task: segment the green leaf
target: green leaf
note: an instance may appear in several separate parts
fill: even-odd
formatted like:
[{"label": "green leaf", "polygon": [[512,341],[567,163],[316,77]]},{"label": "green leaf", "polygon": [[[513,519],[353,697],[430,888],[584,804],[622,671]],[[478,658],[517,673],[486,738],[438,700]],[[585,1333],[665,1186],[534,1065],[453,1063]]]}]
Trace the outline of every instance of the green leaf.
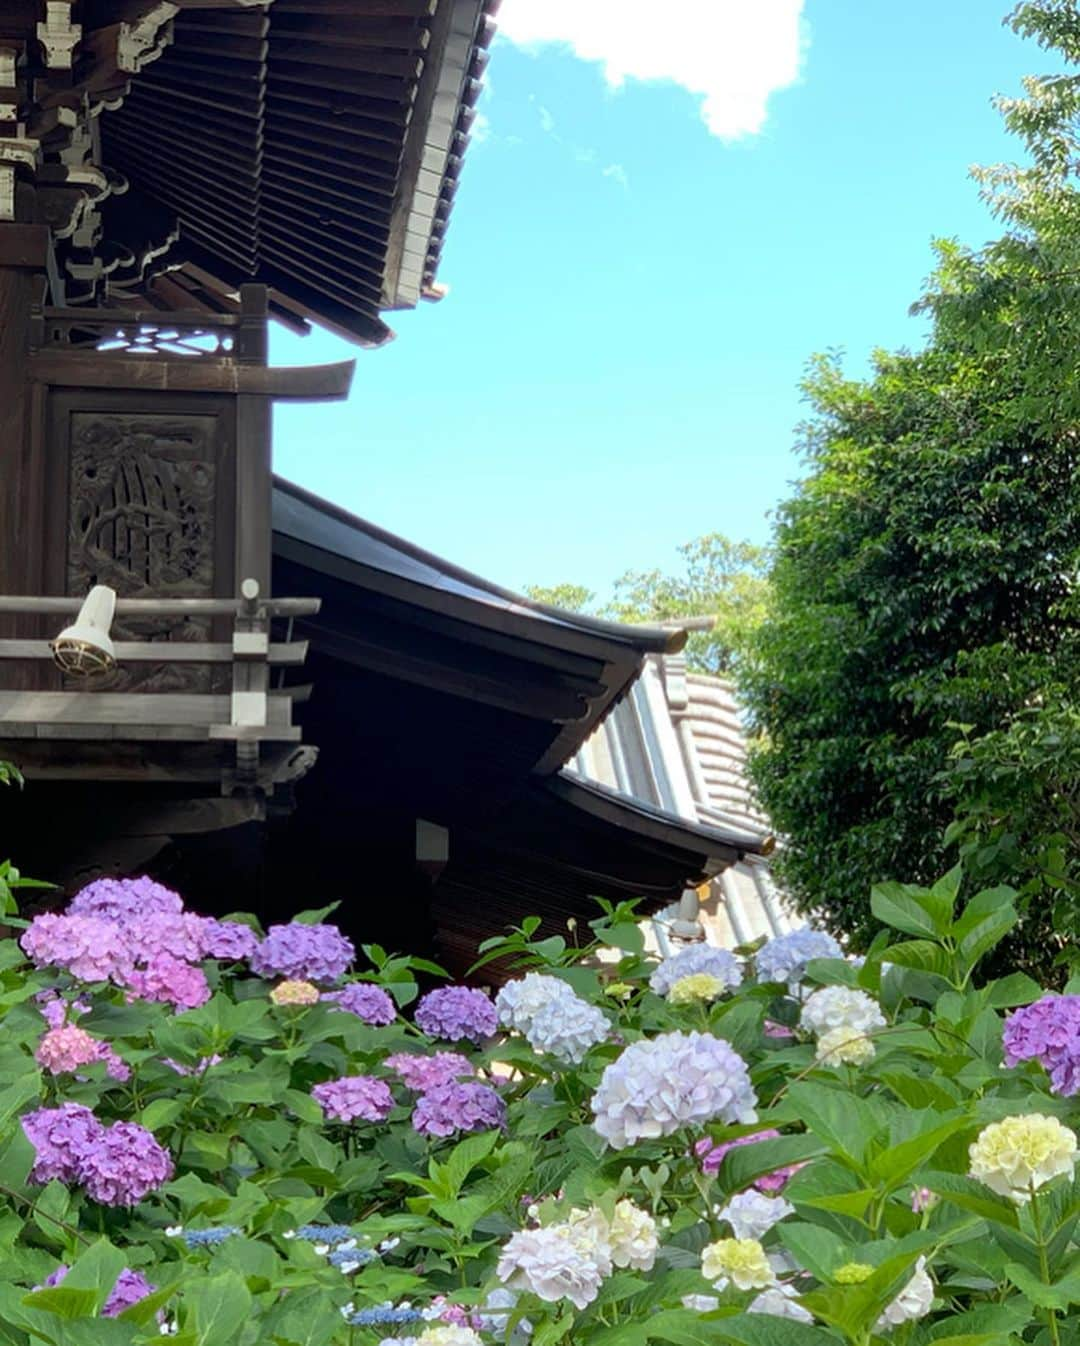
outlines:
[{"label": "green leaf", "polygon": [[996,1224],[1014,1230],[1019,1229],[1019,1219],[1016,1206],[1010,1201],[993,1193],[981,1183],[960,1174],[941,1172],[927,1172],[921,1175],[923,1185],[946,1201]]},{"label": "green leaf", "polygon": [[[916,894],[922,894],[926,891],[895,882],[876,883],[871,890],[871,909],[874,916],[883,923],[908,934],[935,939],[948,932],[949,920],[942,929],[937,914],[943,905],[930,897],[928,901],[933,910],[928,911],[925,904]],[[951,918],[951,902],[947,910]]]},{"label": "green leaf", "polygon": [[98,1297],[94,1289],[80,1289],[62,1285],[32,1291],[23,1297],[22,1302],[26,1307],[40,1311],[48,1312],[65,1319],[77,1319],[95,1316],[98,1308]]},{"label": "green leaf", "polygon": [[247,1320],[253,1300],[243,1278],[237,1272],[229,1271],[198,1281],[190,1282],[184,1293],[184,1302],[188,1315],[187,1325],[194,1328],[197,1346],[218,1346],[231,1341]]},{"label": "green leaf", "polygon": [[894,1187],[907,1178],[932,1157],[949,1138],[972,1124],[968,1113],[942,1119],[939,1112],[927,1110],[921,1115],[920,1121],[924,1128],[915,1135],[890,1145],[870,1162],[869,1169],[874,1178],[889,1187]]},{"label": "green leaf", "polygon": [[474,1167],[482,1162],[493,1150],[499,1139],[499,1132],[491,1130],[469,1136],[457,1144],[445,1162],[444,1167],[452,1194],[456,1196],[460,1191],[465,1180]]},{"label": "green leaf", "polygon": [[337,910],[340,905],[340,901],[336,901],[320,909],[306,910],[294,915],[291,920],[299,924],[313,925],[323,923],[327,917]]},{"label": "green leaf", "polygon": [[125,1255],[105,1238],[97,1240],[73,1262],[63,1282],[62,1289],[91,1291],[95,1298],[95,1312],[100,1312],[126,1263]]},{"label": "green leaf", "polygon": [[1049,1286],[1043,1283],[1041,1279],[1019,1263],[1009,1262],[1005,1269],[1009,1280],[1038,1308],[1066,1311],[1072,1303],[1080,1303],[1080,1266],[1076,1267]]},{"label": "green leaf", "polygon": [[160,1098],[154,1100],[148,1104],[139,1117],[140,1124],[152,1131],[174,1123],[183,1113],[185,1106],[184,1100]]}]

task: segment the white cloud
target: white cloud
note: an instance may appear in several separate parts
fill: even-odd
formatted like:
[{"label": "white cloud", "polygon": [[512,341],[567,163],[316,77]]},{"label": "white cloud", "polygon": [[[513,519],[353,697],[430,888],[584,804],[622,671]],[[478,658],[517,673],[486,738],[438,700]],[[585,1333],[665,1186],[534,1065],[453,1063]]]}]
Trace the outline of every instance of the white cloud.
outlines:
[{"label": "white cloud", "polygon": [[476,114],[470,132],[473,143],[482,143],[488,140],[492,133],[490,120],[488,116],[482,112]]},{"label": "white cloud", "polygon": [[803,49],[802,15],[804,0],[668,0],[662,7],[653,0],[506,0],[498,14],[501,35],[523,48],[555,43],[569,46],[580,60],[601,63],[607,85],[617,89],[628,80],[671,81],[701,98],[701,117],[712,134],[728,140],[759,133],[765,124],[769,96],[798,80]]},{"label": "white cloud", "polygon": [[618,183],[625,190],[629,190],[629,182],[627,174],[623,166],[617,163],[612,163],[605,166],[601,171],[603,177],[610,178]]},{"label": "white cloud", "polygon": [[552,133],[555,128],[555,120],[549,109],[542,105],[539,105],[538,110],[542,129],[548,133]]}]

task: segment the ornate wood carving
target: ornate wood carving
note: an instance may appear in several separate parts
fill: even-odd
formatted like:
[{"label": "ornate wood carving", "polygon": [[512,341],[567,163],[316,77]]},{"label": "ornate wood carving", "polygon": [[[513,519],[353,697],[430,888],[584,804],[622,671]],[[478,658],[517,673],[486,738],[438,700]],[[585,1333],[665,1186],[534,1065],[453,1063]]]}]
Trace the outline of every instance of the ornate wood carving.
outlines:
[{"label": "ornate wood carving", "polygon": [[[95,583],[108,584],[122,597],[210,597],[215,592],[215,497],[219,467],[216,454],[216,417],[211,416],[97,412],[74,412],[70,421],[67,592],[80,595]],[[210,691],[210,670],[196,666],[143,665],[125,668],[109,688],[137,689],[145,691]],[[114,622],[113,635],[120,640],[210,640],[211,621],[191,616],[180,619],[161,618],[125,619]]]}]

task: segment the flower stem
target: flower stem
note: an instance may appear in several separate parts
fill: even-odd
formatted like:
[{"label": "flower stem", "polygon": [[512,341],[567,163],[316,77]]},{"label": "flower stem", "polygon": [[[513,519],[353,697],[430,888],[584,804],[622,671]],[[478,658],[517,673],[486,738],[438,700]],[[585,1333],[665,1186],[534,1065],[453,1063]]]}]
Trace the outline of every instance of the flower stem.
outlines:
[{"label": "flower stem", "polygon": [[[1043,1284],[1048,1287],[1052,1285],[1047,1254],[1047,1246],[1043,1230],[1041,1209],[1034,1183],[1030,1186],[1032,1222],[1034,1226],[1039,1259],[1040,1273]],[[1060,1346],[1060,1338],[1056,1310],[1051,1307],[1046,1309],[1048,1329],[1053,1346]]]}]

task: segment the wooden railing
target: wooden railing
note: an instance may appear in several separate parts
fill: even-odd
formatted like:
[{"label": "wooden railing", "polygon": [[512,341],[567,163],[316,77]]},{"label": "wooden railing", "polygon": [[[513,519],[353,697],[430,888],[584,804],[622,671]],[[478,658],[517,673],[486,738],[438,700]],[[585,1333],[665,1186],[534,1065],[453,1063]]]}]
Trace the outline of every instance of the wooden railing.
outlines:
[{"label": "wooden railing", "polygon": [[[259,780],[260,745],[299,743],[301,729],[291,723],[295,692],[270,686],[270,669],[300,666],[306,658],[307,641],[271,641],[271,620],[311,615],[320,609],[319,599],[295,598],[260,599],[258,582],[248,579],[239,598],[117,599],[116,616],[171,617],[194,615],[234,619],[231,640],[212,642],[157,641],[118,641],[113,645],[117,662],[230,665],[233,673],[230,693],[109,691],[107,676],[87,690],[0,691],[0,739],[63,739],[70,747],[73,740],[235,744],[234,784],[241,789],[253,788]],[[63,617],[77,613],[81,604],[78,598],[35,596],[0,596],[0,613]],[[0,661],[52,660],[52,649],[45,639],[0,639]]]}]

